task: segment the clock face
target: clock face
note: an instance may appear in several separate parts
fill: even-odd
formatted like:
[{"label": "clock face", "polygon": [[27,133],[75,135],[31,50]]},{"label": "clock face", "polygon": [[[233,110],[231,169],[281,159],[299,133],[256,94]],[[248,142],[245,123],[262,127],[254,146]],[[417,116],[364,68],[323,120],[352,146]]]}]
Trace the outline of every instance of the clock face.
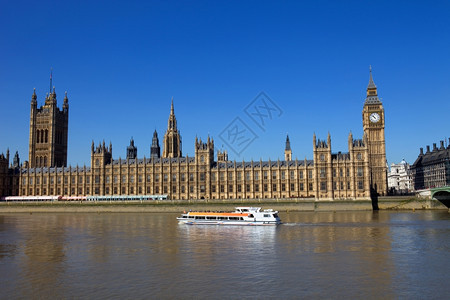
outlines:
[{"label": "clock face", "polygon": [[376,123],[380,120],[380,115],[377,113],[372,113],[369,118],[371,122]]}]

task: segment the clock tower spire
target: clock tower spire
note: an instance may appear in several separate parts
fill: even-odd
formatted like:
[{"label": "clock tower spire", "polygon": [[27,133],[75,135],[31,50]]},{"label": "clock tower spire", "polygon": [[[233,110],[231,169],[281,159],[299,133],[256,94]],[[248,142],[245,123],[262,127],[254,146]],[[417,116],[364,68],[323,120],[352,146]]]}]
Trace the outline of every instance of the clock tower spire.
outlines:
[{"label": "clock tower spire", "polygon": [[362,114],[363,122],[363,129],[364,133],[367,138],[367,144],[369,156],[370,182],[371,190],[379,195],[387,195],[387,177],[386,158],[385,135],[385,118],[384,109],[381,101],[378,97],[377,88],[373,80],[372,73],[372,69],[370,66],[369,82]]}]

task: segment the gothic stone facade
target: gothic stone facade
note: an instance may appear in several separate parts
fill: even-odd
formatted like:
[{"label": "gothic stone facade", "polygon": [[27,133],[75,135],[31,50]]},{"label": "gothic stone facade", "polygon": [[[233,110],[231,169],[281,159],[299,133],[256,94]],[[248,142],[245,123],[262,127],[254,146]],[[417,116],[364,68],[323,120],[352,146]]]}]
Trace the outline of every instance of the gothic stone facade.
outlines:
[{"label": "gothic stone facade", "polygon": [[41,168],[22,169],[20,195],[65,195],[69,196],[100,195],[166,194],[173,199],[216,199],[313,197],[322,199],[369,198],[368,163],[368,150],[362,140],[353,140],[350,134],[349,139],[349,153],[332,154],[330,136],[327,142],[318,140],[314,144],[314,158],[318,163],[310,160],[233,162],[232,161],[214,161],[214,142],[211,138],[205,142],[195,140],[195,156],[174,158],[112,160],[111,147],[105,147],[104,143],[91,149],[91,167]]},{"label": "gothic stone facade", "polygon": [[6,152],[6,155],[2,153],[0,155],[0,196],[17,195],[19,194],[19,167],[20,163],[18,153],[17,151],[14,157],[13,164],[9,165],[9,148]]},{"label": "gothic stone facade", "polygon": [[[19,185],[18,191],[20,195],[62,195],[66,196],[164,194],[173,199],[228,199],[251,198],[301,198],[305,197],[320,199],[368,199],[375,185],[379,194],[386,194],[387,190],[384,133],[384,112],[381,102],[377,97],[371,74],[363,111],[363,120],[364,134],[363,139],[354,139],[350,132],[348,139],[348,153],[332,153],[330,133],[325,141],[313,137],[313,160],[293,160],[288,137],[285,152],[285,161],[229,161],[226,152],[217,151],[217,159],[215,159],[214,140],[208,137],[206,142],[195,139],[195,154],[191,157],[181,155],[181,137],[178,130],[172,101],[171,111],[163,144],[163,155],[159,158],[159,146],[156,140],[152,142],[154,150],[149,158],[137,158],[133,154],[124,159],[113,159],[111,143],[108,148],[104,142],[95,147],[93,142],[91,149],[91,165],[80,167],[65,167],[54,162],[49,166],[34,167],[30,164],[20,168],[20,174],[16,175]],[[30,139],[30,151],[38,142]]]},{"label": "gothic stone facade", "polygon": [[38,167],[63,167],[67,166],[67,152],[68,130],[68,112],[69,108],[68,103],[67,92],[65,95],[63,106],[61,111],[57,106],[56,93],[54,88],[46,97],[44,105],[39,108],[37,106],[37,96],[34,90],[31,101],[30,124],[29,147],[29,165],[31,168]]}]

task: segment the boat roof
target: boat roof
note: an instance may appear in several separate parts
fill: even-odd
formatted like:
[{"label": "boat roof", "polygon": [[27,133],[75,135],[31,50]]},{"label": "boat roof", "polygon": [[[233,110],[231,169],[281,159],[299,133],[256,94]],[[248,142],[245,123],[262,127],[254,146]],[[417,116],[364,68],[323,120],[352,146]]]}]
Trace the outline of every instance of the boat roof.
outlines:
[{"label": "boat roof", "polygon": [[[241,207],[236,207],[234,212],[212,211],[189,211],[187,214],[191,216],[241,216],[246,215],[246,216],[252,213],[258,213],[261,211],[261,207],[249,207],[243,206]],[[272,209],[266,209],[268,210],[264,210],[264,212],[269,212],[278,213]]]},{"label": "boat roof", "polygon": [[236,207],[236,210],[245,211],[249,211],[256,212],[260,210],[262,208],[260,207]]},{"label": "boat roof", "polygon": [[248,216],[249,214],[249,212],[189,212],[188,215],[191,216]]}]

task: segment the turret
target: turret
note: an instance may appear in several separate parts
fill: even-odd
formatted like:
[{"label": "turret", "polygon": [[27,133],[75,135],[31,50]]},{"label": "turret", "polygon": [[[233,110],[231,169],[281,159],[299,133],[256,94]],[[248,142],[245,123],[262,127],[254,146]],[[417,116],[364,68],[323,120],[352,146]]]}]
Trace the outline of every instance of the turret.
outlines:
[{"label": "turret", "polygon": [[[105,143],[106,142],[101,143],[96,147],[94,147],[94,141],[92,142],[91,151],[91,167],[99,167],[111,163],[112,159],[112,152],[111,152],[106,148]],[[110,149],[112,149],[112,147],[110,144]]]},{"label": "turret", "polygon": [[218,150],[217,153],[217,161],[220,162],[224,162],[228,161],[228,155],[226,150],[220,151],[222,150]]},{"label": "turret", "polygon": [[317,149],[316,148],[316,136],[314,132],[313,137],[313,150]]},{"label": "turret", "polygon": [[290,143],[289,137],[288,134],[286,138],[285,149],[285,161],[291,161],[292,159],[292,153]]},{"label": "turret", "polygon": [[214,161],[214,141],[211,141],[211,140],[208,135],[207,143],[203,143],[201,139],[199,141],[196,137],[195,146],[195,155],[197,160],[200,164],[207,163],[211,165]]},{"label": "turret", "polygon": [[131,138],[130,143],[130,144],[127,148],[127,159],[136,159],[137,157],[137,147],[135,147],[133,138]]},{"label": "turret", "polygon": [[348,137],[348,147],[349,151],[352,149],[353,145],[353,136],[351,130]]},{"label": "turret", "polygon": [[13,167],[15,168],[19,168],[20,166],[20,160],[19,156],[18,151],[16,151],[13,159]]},{"label": "turret", "polygon": [[65,96],[63,102],[63,110],[66,114],[68,111],[69,107],[68,100],[67,91],[65,91]]},{"label": "turret", "polygon": [[36,90],[34,87],[33,92],[31,99],[31,105],[33,109],[33,107],[36,108],[37,106],[37,99]]},{"label": "turret", "polygon": [[152,141],[150,155],[150,159],[152,160],[156,160],[160,158],[160,150],[159,141],[156,129],[154,130]]},{"label": "turret", "polygon": [[328,131],[327,141],[328,147],[332,148],[331,147],[331,136],[329,132]]}]

